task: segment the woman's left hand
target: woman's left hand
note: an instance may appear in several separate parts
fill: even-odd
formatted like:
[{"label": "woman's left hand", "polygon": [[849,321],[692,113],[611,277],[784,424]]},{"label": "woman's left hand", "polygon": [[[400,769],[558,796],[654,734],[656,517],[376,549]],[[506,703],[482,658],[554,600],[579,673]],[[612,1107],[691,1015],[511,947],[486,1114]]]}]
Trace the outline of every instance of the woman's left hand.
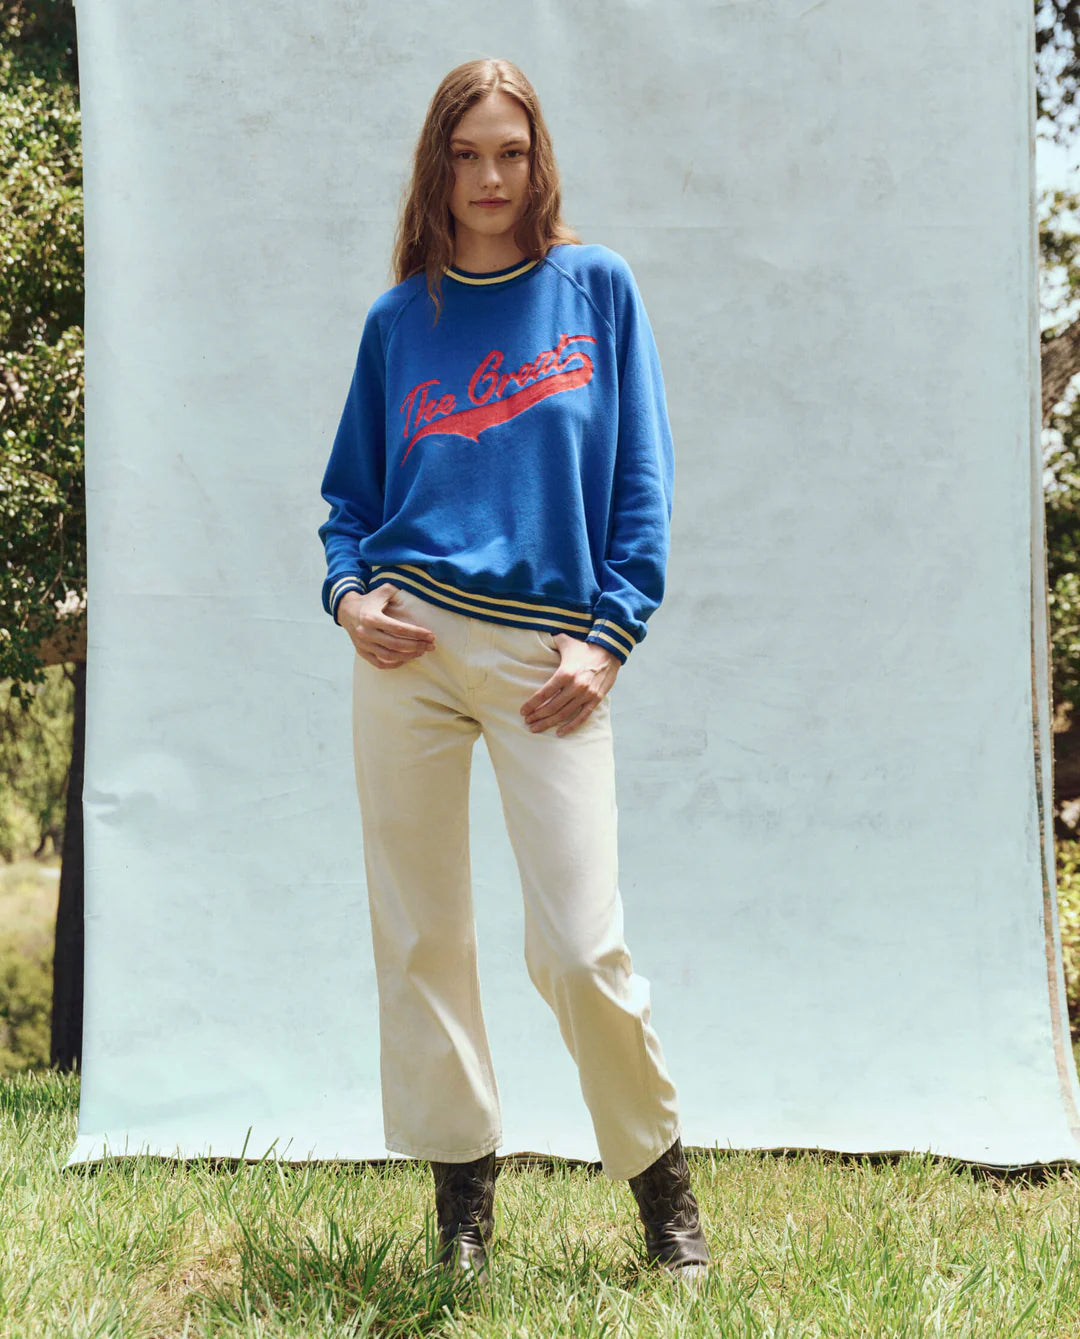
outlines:
[{"label": "woman's left hand", "polygon": [[521,711],[527,726],[536,733],[557,725],[556,735],[562,736],[579,727],[597,707],[612,686],[622,663],[616,655],[601,646],[561,633],[553,637],[562,657],[560,665],[547,682],[523,704]]}]

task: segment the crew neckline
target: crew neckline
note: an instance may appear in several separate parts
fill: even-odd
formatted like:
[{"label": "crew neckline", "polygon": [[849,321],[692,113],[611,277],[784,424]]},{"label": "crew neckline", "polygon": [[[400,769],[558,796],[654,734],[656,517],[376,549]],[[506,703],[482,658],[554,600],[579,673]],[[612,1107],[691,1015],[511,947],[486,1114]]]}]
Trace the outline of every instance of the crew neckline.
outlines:
[{"label": "crew neckline", "polygon": [[473,272],[454,265],[444,267],[444,274],[460,283],[471,286],[484,286],[501,284],[525,274],[534,268],[540,263],[538,259],[532,258],[517,262],[498,270],[486,272]]}]

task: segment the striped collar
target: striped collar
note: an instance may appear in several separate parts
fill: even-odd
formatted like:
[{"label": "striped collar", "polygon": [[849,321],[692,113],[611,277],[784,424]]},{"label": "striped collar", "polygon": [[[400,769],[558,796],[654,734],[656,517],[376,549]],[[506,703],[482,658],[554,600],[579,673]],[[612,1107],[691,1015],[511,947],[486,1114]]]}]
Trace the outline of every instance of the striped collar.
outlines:
[{"label": "striped collar", "polygon": [[451,265],[444,267],[445,274],[463,284],[483,286],[502,283],[524,274],[540,262],[536,259],[527,259],[502,269],[486,273],[471,272]]}]

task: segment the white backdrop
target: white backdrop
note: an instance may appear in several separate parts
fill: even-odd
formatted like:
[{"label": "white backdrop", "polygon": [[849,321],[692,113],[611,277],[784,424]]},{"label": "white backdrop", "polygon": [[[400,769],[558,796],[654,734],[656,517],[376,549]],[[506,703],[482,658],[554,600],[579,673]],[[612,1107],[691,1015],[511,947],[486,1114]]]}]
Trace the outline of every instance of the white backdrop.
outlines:
[{"label": "white backdrop", "polygon": [[[1031,0],[987,0],[979,19],[925,0],[699,3],[369,6],[79,0],[86,192],[89,593],[85,1042],[78,1135],[67,1165],[113,1154],[383,1158],[376,1000],[350,739],[351,643],[321,610],[320,482],[368,305],[391,281],[388,268],[396,205],[429,96],[448,68],[481,54],[515,59],[536,84],[554,138],[570,225],[628,258],[649,309],[665,372],[677,462],[668,596],[612,691],[620,808],[620,880],[634,969],[652,981],[653,1019],[680,1094],[686,1146],[928,1150],[999,1166],[1078,1156],[1080,1093],[1068,1041],[1053,881],[1046,607],[1039,438]],[[573,1063],[523,964],[521,890],[483,744],[473,766],[472,844],[484,1003],[504,1110],[504,1154],[525,1151],[598,1159]]]}]

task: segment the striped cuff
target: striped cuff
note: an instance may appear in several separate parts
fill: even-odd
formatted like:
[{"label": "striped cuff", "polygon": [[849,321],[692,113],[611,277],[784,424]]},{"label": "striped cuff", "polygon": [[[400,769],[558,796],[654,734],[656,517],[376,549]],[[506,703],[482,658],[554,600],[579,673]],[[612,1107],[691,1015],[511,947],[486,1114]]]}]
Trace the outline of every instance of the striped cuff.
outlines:
[{"label": "striped cuff", "polygon": [[337,608],[343,595],[351,590],[355,590],[362,594],[366,593],[367,585],[364,579],[354,574],[341,577],[330,589],[328,596],[331,615],[335,623],[338,623],[337,614]]},{"label": "striped cuff", "polygon": [[595,620],[589,633],[585,640],[602,646],[617,656],[621,663],[625,663],[637,642],[632,632],[612,619],[603,618]]}]

